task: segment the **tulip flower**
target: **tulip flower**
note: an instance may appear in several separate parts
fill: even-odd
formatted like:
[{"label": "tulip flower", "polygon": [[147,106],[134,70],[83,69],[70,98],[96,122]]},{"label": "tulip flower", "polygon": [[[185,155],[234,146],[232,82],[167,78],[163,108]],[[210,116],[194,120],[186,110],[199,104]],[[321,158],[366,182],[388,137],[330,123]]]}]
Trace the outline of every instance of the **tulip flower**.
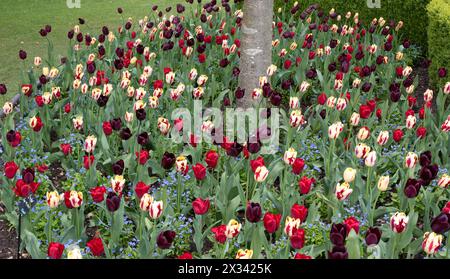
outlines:
[{"label": "tulip flower", "polygon": [[178,172],[182,174],[182,175],[186,175],[189,168],[187,160],[184,156],[181,156],[177,157],[175,162],[176,166],[177,173]]},{"label": "tulip flower", "polygon": [[118,210],[120,206],[121,198],[116,193],[112,192],[109,192],[106,199],[106,205],[107,209],[111,212],[114,212]]},{"label": "tulip flower", "polygon": [[308,208],[302,205],[295,203],[291,208],[291,216],[296,219],[299,219],[301,223],[305,222],[308,215]]},{"label": "tulip flower", "polygon": [[212,150],[209,150],[205,155],[205,161],[210,168],[214,168],[218,165],[217,164],[219,158],[219,154],[216,151]]},{"label": "tulip flower", "polygon": [[343,177],[345,182],[350,183],[354,181],[356,176],[356,170],[352,168],[347,168],[344,170]]},{"label": "tulip flower", "polygon": [[6,162],[4,166],[4,174],[8,179],[12,179],[14,178],[16,174],[19,169],[19,168],[15,162],[13,161],[9,162]]},{"label": "tulip flower", "polygon": [[60,195],[55,191],[51,191],[53,192],[47,192],[46,197],[47,204],[50,208],[54,208],[58,207],[60,200]]},{"label": "tulip flower", "polygon": [[294,234],[296,230],[300,228],[301,220],[299,219],[288,216],[287,217],[285,221],[285,225],[284,230],[285,234],[289,236],[290,237]]},{"label": "tulip flower", "polygon": [[338,246],[344,246],[345,244],[345,240],[349,232],[347,229],[347,226],[344,224],[332,224],[332,226],[330,232],[330,240],[333,245]]},{"label": "tulip flower", "polygon": [[360,119],[360,115],[358,113],[354,112],[351,117],[350,120],[350,124],[353,126],[358,126]]},{"label": "tulip flower", "polygon": [[344,220],[344,223],[346,227],[347,233],[348,235],[352,229],[353,230],[358,234],[359,232],[359,224],[358,220],[354,217],[353,216]]},{"label": "tulip flower", "polygon": [[440,213],[439,215],[434,218],[431,222],[431,227],[432,231],[438,234],[443,234],[448,231],[450,230],[450,214],[446,213]]},{"label": "tulip flower", "polygon": [[284,154],[284,155],[283,159],[286,164],[291,165],[293,164],[297,156],[297,151],[293,148],[289,148]]},{"label": "tulip flower", "polygon": [[84,145],[84,150],[88,153],[93,153],[95,149],[97,141],[97,139],[96,137],[91,135],[86,138]]},{"label": "tulip flower", "polygon": [[121,195],[125,184],[125,180],[122,175],[116,175],[111,178],[110,183],[111,187],[116,194]]},{"label": "tulip flower", "polygon": [[380,229],[371,227],[367,230],[365,238],[365,241],[368,246],[375,245],[377,245],[381,239],[381,237],[382,233]]},{"label": "tulip flower", "polygon": [[422,248],[425,252],[429,255],[435,254],[439,249],[441,246],[443,240],[443,236],[434,232],[426,232],[423,237]]},{"label": "tulip flower", "polygon": [[262,211],[261,207],[259,203],[249,202],[247,205],[246,212],[246,216],[247,220],[251,223],[256,223],[260,221],[262,215]]},{"label": "tulip flower", "polygon": [[348,257],[348,253],[345,247],[346,246],[334,246],[331,251],[328,251],[328,259],[347,259]]},{"label": "tulip flower", "polygon": [[192,167],[194,174],[197,180],[203,180],[206,176],[206,168],[200,163],[198,163]]},{"label": "tulip flower", "polygon": [[348,198],[348,197],[353,191],[353,189],[351,189],[349,183],[345,182],[343,183],[338,183],[335,190],[335,194],[336,198],[340,201],[342,201]]},{"label": "tulip flower", "polygon": [[150,210],[150,207],[153,202],[154,199],[153,198],[150,194],[146,193],[145,194],[144,193],[140,199],[140,203],[139,206],[141,210],[145,212]]},{"label": "tulip flower", "polygon": [[439,180],[438,182],[438,186],[441,188],[448,188],[446,187],[450,186],[450,176],[448,174],[444,174]]},{"label": "tulip flower", "polygon": [[372,151],[368,153],[365,159],[365,165],[369,167],[373,167],[375,165],[377,158],[377,156],[376,151]]},{"label": "tulip flower", "polygon": [[418,155],[412,152],[408,152],[407,156],[405,158],[405,167],[406,167],[410,169],[414,168],[417,164],[418,160]]},{"label": "tulip flower", "polygon": [[362,141],[366,140],[370,135],[370,131],[368,127],[366,126],[360,128],[357,134],[357,138]]},{"label": "tulip flower", "polygon": [[409,218],[405,213],[401,212],[396,212],[390,219],[390,226],[392,230],[396,233],[401,233],[405,230],[409,220]]},{"label": "tulip flower", "polygon": [[200,198],[197,198],[197,199],[193,201],[192,206],[195,214],[198,215],[202,215],[206,214],[209,209],[210,205],[210,201],[208,199],[204,200]]},{"label": "tulip flower", "polygon": [[150,205],[149,212],[149,216],[153,219],[157,219],[162,215],[163,209],[163,201],[153,201]]},{"label": "tulip flower", "polygon": [[39,132],[43,126],[43,124],[40,117],[36,116],[30,118],[29,123],[30,127],[36,132]]},{"label": "tulip flower", "polygon": [[233,238],[238,235],[241,229],[242,225],[237,221],[233,219],[231,219],[226,226],[226,228],[224,234],[225,234],[227,238]]},{"label": "tulip flower", "polygon": [[328,135],[330,139],[337,139],[342,131],[343,131],[343,127],[344,127],[342,123],[340,122],[336,122],[329,127],[328,131]]},{"label": "tulip flower", "polygon": [[253,250],[247,250],[249,249],[242,250],[244,249],[239,249],[236,255],[236,259],[251,259],[253,255]]},{"label": "tulip flower", "polygon": [[25,198],[36,192],[40,184],[35,182],[26,183],[23,179],[19,179],[16,183],[14,189],[13,187],[13,192],[19,197]]},{"label": "tulip flower", "polygon": [[266,213],[263,219],[264,227],[268,233],[273,233],[277,231],[280,225],[281,215],[281,214]]},{"label": "tulip flower", "polygon": [[81,206],[83,201],[83,193],[72,190],[73,191],[68,191],[64,193],[64,201],[67,208],[70,209],[77,208]]},{"label": "tulip flower", "polygon": [[54,242],[50,242],[52,243],[49,243],[47,254],[49,258],[54,259],[59,259],[61,258],[64,251],[64,245],[60,243]]},{"label": "tulip flower", "polygon": [[161,249],[169,249],[171,246],[176,236],[176,233],[173,231],[169,230],[161,232],[158,236],[156,242],[158,247]]},{"label": "tulip flower", "polygon": [[299,187],[300,193],[304,195],[308,194],[310,190],[312,185],[315,181],[315,179],[313,178],[309,178],[305,176],[303,176],[299,181],[298,183]]}]

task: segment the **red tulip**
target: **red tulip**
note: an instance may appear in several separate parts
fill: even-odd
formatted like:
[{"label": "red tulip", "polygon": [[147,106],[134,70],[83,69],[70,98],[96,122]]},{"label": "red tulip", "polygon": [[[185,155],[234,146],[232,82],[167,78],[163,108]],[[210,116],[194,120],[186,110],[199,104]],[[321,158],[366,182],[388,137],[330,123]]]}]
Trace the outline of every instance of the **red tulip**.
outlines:
[{"label": "red tulip", "polygon": [[281,214],[266,213],[264,216],[263,220],[264,226],[267,232],[269,233],[273,233],[277,231],[280,226],[281,216],[282,218]]},{"label": "red tulip", "polygon": [[250,165],[252,169],[253,172],[255,172],[258,167],[266,165],[264,164],[264,160],[263,157],[259,156],[261,157],[256,158],[258,159],[252,160],[250,161]]},{"label": "red tulip", "polygon": [[207,163],[208,167],[212,168],[216,168],[219,157],[219,155],[216,151],[212,150],[209,150],[205,155],[205,162]]},{"label": "red tulip", "polygon": [[303,260],[312,259],[312,257],[305,254],[297,253],[296,253],[294,257],[294,259],[299,259]]},{"label": "red tulip", "polygon": [[94,256],[99,256],[103,255],[104,251],[104,248],[103,243],[101,238],[95,237],[86,243],[86,246],[89,247],[89,248],[91,252]]},{"label": "red tulip", "polygon": [[60,243],[55,242],[51,242],[48,247],[48,253],[47,251],[48,257],[50,257],[52,259],[60,259],[62,256],[64,249],[64,245]]},{"label": "red tulip", "polygon": [[318,98],[318,104],[323,105],[326,103],[327,99],[327,95],[324,93],[323,93],[319,95]]},{"label": "red tulip", "polygon": [[296,203],[291,208],[291,215],[293,218],[300,219],[302,223],[303,222],[305,221],[308,214],[308,210],[306,206],[300,205]]},{"label": "red tulip", "polygon": [[315,181],[315,179],[313,178],[309,178],[305,176],[303,176],[298,183],[299,185],[300,190],[301,194],[308,194],[310,190],[312,185]]},{"label": "red tulip", "polygon": [[21,142],[22,138],[20,132],[11,130],[7,134],[7,140],[9,144],[13,147],[17,147]]},{"label": "red tulip", "polygon": [[211,228],[211,231],[214,233],[216,241],[222,244],[226,242],[227,237],[225,234],[226,229],[226,225],[222,225],[215,227]]},{"label": "red tulip", "polygon": [[145,184],[145,183],[140,181],[140,182],[137,183],[135,187],[135,191],[139,199],[141,199],[144,194],[148,193],[149,189],[150,189],[150,185]]},{"label": "red tulip", "polygon": [[35,101],[38,107],[42,107],[44,104],[44,103],[43,99],[41,95],[37,95],[39,96],[35,96]]},{"label": "red tulip", "polygon": [[427,132],[427,129],[424,127],[423,126],[419,127],[416,131],[416,136],[421,139],[422,139],[426,136]]},{"label": "red tulip", "polygon": [[208,199],[204,200],[200,198],[196,198],[192,203],[192,206],[196,215],[204,215],[208,211],[210,206],[210,202]]},{"label": "red tulip", "polygon": [[90,156],[85,155],[83,158],[83,160],[84,168],[88,170],[93,163],[95,159],[94,155],[90,155]]},{"label": "red tulip", "polygon": [[182,259],[185,260],[189,259],[193,259],[193,258],[192,254],[188,252],[185,252],[179,256],[178,255],[178,259]]},{"label": "red tulip", "polygon": [[144,150],[139,151],[141,152],[136,152],[135,154],[137,159],[139,163],[139,164],[144,165],[145,165],[149,158],[150,157],[149,152],[150,151]]},{"label": "red tulip", "polygon": [[361,118],[365,119],[369,118],[372,112],[371,108],[367,105],[361,105],[359,109],[359,113]]},{"label": "red tulip", "polygon": [[205,178],[206,174],[206,168],[200,163],[198,163],[192,167],[194,174],[197,180],[203,180]]},{"label": "red tulip", "polygon": [[66,156],[72,153],[72,148],[70,144],[61,144],[60,147],[61,150],[65,156]]},{"label": "red tulip", "polygon": [[105,121],[104,123],[103,121],[103,131],[106,136],[107,136],[111,135],[113,130],[112,127],[111,123],[109,121]]},{"label": "red tulip", "polygon": [[35,182],[31,182],[30,184],[26,184],[22,179],[19,179],[16,183],[14,188],[13,189],[13,190],[16,195],[16,196],[24,198],[28,197],[31,193],[35,193],[38,188],[40,184]]},{"label": "red tulip", "polygon": [[6,162],[4,166],[4,173],[7,178],[10,179],[14,178],[14,177],[16,173],[19,168],[15,162],[13,161],[9,162]]},{"label": "red tulip", "polygon": [[403,136],[404,135],[402,130],[400,129],[396,129],[393,133],[393,137],[394,141],[399,142],[402,140]]},{"label": "red tulip", "polygon": [[106,192],[106,188],[103,186],[100,186],[90,189],[90,193],[92,198],[95,203],[99,203],[103,201]]},{"label": "red tulip", "polygon": [[292,172],[297,175],[301,173],[303,171],[304,167],[304,160],[300,158],[296,158],[294,161],[294,163],[292,165]]},{"label": "red tulip", "polygon": [[359,224],[358,220],[354,217],[353,216],[348,218],[344,221],[344,223],[346,227],[347,234],[349,234],[352,229],[357,233],[359,233]]},{"label": "red tulip", "polygon": [[71,112],[71,105],[72,104],[68,103],[64,106],[64,110],[66,114],[67,112],[67,114]]},{"label": "red tulip", "polygon": [[302,229],[296,229],[290,238],[291,246],[295,249],[299,249],[303,248],[305,241],[305,231]]}]

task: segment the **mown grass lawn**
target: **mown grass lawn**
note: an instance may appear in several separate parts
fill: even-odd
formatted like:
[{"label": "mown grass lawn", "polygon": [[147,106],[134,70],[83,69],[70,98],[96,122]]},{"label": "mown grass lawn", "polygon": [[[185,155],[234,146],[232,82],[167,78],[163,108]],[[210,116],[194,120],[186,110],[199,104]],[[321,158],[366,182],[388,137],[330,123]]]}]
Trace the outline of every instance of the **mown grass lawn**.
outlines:
[{"label": "mown grass lawn", "polygon": [[[8,94],[0,97],[0,105],[11,98],[19,91],[20,75],[22,64],[18,57],[18,50],[23,49],[28,52],[27,64],[31,64],[36,55],[46,59],[47,51],[47,40],[39,35],[39,30],[47,24],[52,25],[52,31],[48,38],[53,41],[55,54],[64,55],[67,51],[68,42],[66,33],[77,24],[80,17],[86,20],[86,24],[82,28],[83,33],[97,34],[101,33],[101,27],[105,25],[114,30],[124,21],[131,16],[135,21],[152,12],[151,7],[157,4],[161,10],[174,4],[186,2],[182,0],[80,0],[81,7],[69,9],[67,5],[67,0],[0,0],[0,15],[0,83],[5,83],[8,88]],[[121,17],[117,12],[117,7],[122,7],[124,11]]]}]

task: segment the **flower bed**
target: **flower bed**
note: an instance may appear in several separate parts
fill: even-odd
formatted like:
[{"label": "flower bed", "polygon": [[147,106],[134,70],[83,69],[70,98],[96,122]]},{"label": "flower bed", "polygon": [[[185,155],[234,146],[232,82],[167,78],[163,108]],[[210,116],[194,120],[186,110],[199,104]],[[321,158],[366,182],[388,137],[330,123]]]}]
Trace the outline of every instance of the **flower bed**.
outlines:
[{"label": "flower bed", "polygon": [[[404,60],[409,43],[398,38],[402,23],[387,23],[381,18],[373,20],[369,26],[361,26],[357,15],[318,11],[316,5],[308,7],[299,21],[288,12],[275,15],[272,65],[253,92],[245,92],[236,86],[239,73],[240,35],[243,13],[226,0],[221,5],[210,3],[187,10],[181,5],[165,13],[155,7],[149,16],[136,22],[129,20],[115,32],[105,26],[97,37],[83,33],[83,24],[68,31],[69,51],[63,61],[56,61],[49,42],[48,58],[34,58],[32,67],[25,50],[18,53],[27,69],[23,82],[19,112],[8,103],[3,106],[6,117],[2,123],[4,174],[0,191],[6,217],[22,235],[22,247],[34,258],[92,258],[300,258],[411,258],[419,256],[448,258],[448,232],[450,225],[449,185],[450,109],[444,105],[450,91],[449,82],[435,92],[426,90],[421,108],[413,94],[417,84]],[[234,126],[207,115],[203,109],[216,108],[226,116],[235,113],[236,101],[247,94],[258,103],[260,120],[272,120],[249,131],[243,140],[221,133],[224,126],[233,130]],[[51,26],[41,29],[42,36],[51,38]],[[188,130],[199,118],[200,126]],[[435,98],[436,108],[430,109]]]}]

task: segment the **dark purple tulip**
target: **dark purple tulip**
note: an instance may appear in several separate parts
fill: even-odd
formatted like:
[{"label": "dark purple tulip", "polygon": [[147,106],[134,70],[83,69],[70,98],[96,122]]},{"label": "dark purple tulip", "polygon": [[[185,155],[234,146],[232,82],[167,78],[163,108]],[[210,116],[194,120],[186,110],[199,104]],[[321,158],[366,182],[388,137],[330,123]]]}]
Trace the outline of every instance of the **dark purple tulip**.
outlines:
[{"label": "dark purple tulip", "polygon": [[176,236],[176,232],[174,231],[168,230],[163,232],[162,232],[158,235],[157,240],[157,244],[160,249],[169,249],[172,244]]},{"label": "dark purple tulip", "polygon": [[136,113],[136,118],[140,121],[141,121],[145,120],[146,116],[146,111],[143,109],[138,109],[137,111],[136,109],[135,115]]},{"label": "dark purple tulip", "polygon": [[348,253],[345,247],[346,246],[336,246],[330,251],[328,251],[328,259],[332,259],[336,260],[341,259],[348,259]]},{"label": "dark purple tulip", "polygon": [[47,31],[44,29],[40,29],[39,33],[42,37],[46,37],[47,35]]},{"label": "dark purple tulip", "polygon": [[44,85],[48,82],[46,81],[48,81],[46,76],[42,75],[39,77],[39,82]]},{"label": "dark purple tulip", "polygon": [[117,175],[121,175],[123,174],[124,166],[124,161],[122,160],[120,160],[118,161],[112,165],[112,169],[114,174]]},{"label": "dark purple tulip", "polygon": [[341,246],[345,245],[345,241],[347,234],[347,230],[345,225],[340,223],[338,224],[333,224],[331,228],[330,235],[330,240],[333,245],[337,246]]},{"label": "dark purple tulip", "polygon": [[11,143],[15,141],[16,139],[16,132],[13,130],[11,130],[7,132],[6,137],[8,142]]},{"label": "dark purple tulip", "polygon": [[[106,51],[103,45],[100,45],[98,48],[98,52],[100,56],[104,56],[106,53]],[[100,42],[100,37],[99,40]]]},{"label": "dark purple tulip", "polygon": [[380,55],[379,55],[376,60],[376,64],[380,65],[381,64],[384,62],[384,56]]},{"label": "dark purple tulip", "polygon": [[410,41],[407,39],[406,38],[403,42],[403,46],[406,50],[407,49],[410,47]]},{"label": "dark purple tulip", "polygon": [[116,48],[115,52],[117,56],[117,57],[122,58],[124,55],[124,49],[122,48]]},{"label": "dark purple tulip", "polygon": [[117,10],[118,13],[121,14],[123,13],[123,10],[120,6]]},{"label": "dark purple tulip", "polygon": [[229,98],[228,97],[224,97],[223,100],[223,106],[227,107],[231,105],[231,102]]},{"label": "dark purple tulip", "polygon": [[126,127],[127,128],[123,128],[120,132],[120,138],[123,140],[129,140],[127,139],[131,138],[132,134],[130,129]]},{"label": "dark purple tulip", "polygon": [[85,25],[85,20],[82,18],[77,19],[79,20],[79,24],[83,25],[84,23]]},{"label": "dark purple tulip", "polygon": [[221,60],[219,64],[221,66],[219,67],[226,68],[224,67],[228,66],[229,62],[228,59],[225,58]]},{"label": "dark purple tulip", "polygon": [[362,88],[361,86],[363,92],[369,92],[372,86],[370,82],[365,82],[362,86]]},{"label": "dark purple tulip", "polygon": [[176,159],[174,154],[173,153],[165,152],[162,158],[161,163],[162,167],[167,170],[171,169],[175,163]]},{"label": "dark purple tulip", "polygon": [[432,156],[431,151],[426,151],[422,153],[421,153],[419,158],[419,162],[422,167],[430,165],[431,163]]},{"label": "dark purple tulip", "polygon": [[138,144],[143,145],[141,146],[148,144],[149,140],[149,137],[147,132],[142,132],[144,133],[139,134],[137,138],[137,140]]},{"label": "dark purple tulip", "polygon": [[240,89],[242,88],[238,87],[235,92],[235,97],[238,99],[240,99],[244,97],[245,93],[245,89]]},{"label": "dark purple tulip", "polygon": [[246,213],[246,217],[248,221],[252,223],[256,223],[260,221],[261,219],[262,212],[261,207],[259,203],[250,202],[247,204]]},{"label": "dark purple tulip", "polygon": [[112,192],[109,192],[106,199],[106,205],[107,209],[111,212],[114,212],[118,210],[120,206],[121,199],[116,193]]},{"label": "dark purple tulip", "polygon": [[76,39],[79,43],[83,42],[83,34],[82,33],[78,33],[76,37]]},{"label": "dark purple tulip", "polygon": [[238,67],[234,67],[232,73],[233,71],[233,76],[238,77],[240,73],[240,69]]},{"label": "dark purple tulip", "polygon": [[438,234],[443,234],[448,231],[450,230],[450,214],[444,213],[440,213],[438,216],[433,219],[431,223],[431,227],[432,231]]},{"label": "dark purple tulip", "polygon": [[113,129],[117,131],[121,129],[122,123],[122,122],[120,118],[116,118],[111,120],[110,121],[111,125]]},{"label": "dark purple tulip", "polygon": [[239,155],[242,151],[243,150],[243,146],[240,144],[236,142],[235,141],[227,151],[227,155],[232,156],[230,157],[235,157],[239,156]]},{"label": "dark purple tulip", "polygon": [[400,100],[401,94],[399,91],[394,91],[390,93],[390,98],[392,102],[398,102]]},{"label": "dark purple tulip", "polygon": [[107,26],[103,26],[102,29],[102,34],[106,36],[110,35],[109,34],[109,28]]},{"label": "dark purple tulip", "polygon": [[31,184],[34,181],[35,177],[35,173],[34,169],[30,168],[27,168],[22,171],[22,177],[23,181],[27,184]]},{"label": "dark purple tulip", "polygon": [[306,77],[310,79],[315,79],[317,76],[317,71],[314,69],[309,69],[306,73]]},{"label": "dark purple tulip", "polygon": [[89,74],[93,74],[94,73],[96,69],[96,65],[95,62],[90,62],[92,63],[88,63],[87,68],[87,70]]},{"label": "dark purple tulip", "polygon": [[365,55],[364,54],[362,51],[358,51],[355,55],[355,59],[359,61],[359,60],[363,59]]},{"label": "dark purple tulip", "polygon": [[333,72],[337,69],[336,62],[333,62],[328,65],[328,70],[331,72]]},{"label": "dark purple tulip", "polygon": [[405,195],[409,198],[413,198],[417,197],[420,191],[421,185],[422,187],[422,183],[420,180],[412,179],[408,179],[405,186],[404,191]]},{"label": "dark purple tulip", "polygon": [[372,227],[367,230],[365,238],[365,241],[368,246],[373,245],[377,245],[381,239],[382,232],[381,232],[379,228],[373,227]]},{"label": "dark purple tulip", "polygon": [[438,69],[438,76],[441,78],[445,78],[447,76],[447,72],[446,68],[441,67],[441,68]]},{"label": "dark purple tulip", "polygon": [[69,30],[71,31],[68,31],[67,35],[68,39],[72,40],[74,37],[74,30]]},{"label": "dark purple tulip", "polygon": [[282,100],[282,96],[281,94],[277,92],[273,92],[271,96],[270,97],[270,101],[273,106],[278,106],[280,105]]},{"label": "dark purple tulip", "polygon": [[253,143],[248,143],[247,148],[250,153],[255,154],[259,152],[261,148],[261,143],[257,142]]},{"label": "dark purple tulip", "polygon": [[20,50],[19,53],[19,58],[23,60],[25,60],[27,58],[27,54],[24,50]]},{"label": "dark purple tulip", "polygon": [[0,84],[0,95],[5,95],[7,92],[7,88],[5,84]]},{"label": "dark purple tulip", "polygon": [[51,25],[46,25],[44,29],[47,33],[51,33],[52,29]]},{"label": "dark purple tulip", "polygon": [[390,42],[386,42],[384,45],[385,52],[386,51],[391,51],[393,47],[392,43]]},{"label": "dark purple tulip", "polygon": [[97,103],[99,107],[105,107],[109,99],[109,96],[102,95],[97,99]]},{"label": "dark purple tulip", "polygon": [[181,4],[177,4],[176,7],[177,12],[181,14],[182,13],[185,11],[185,7]]},{"label": "dark purple tulip", "polygon": [[122,60],[118,59],[117,58],[114,62],[114,65],[117,70],[122,70],[124,66]]},{"label": "dark purple tulip", "polygon": [[127,30],[131,29],[132,25],[132,23],[128,21],[125,25],[125,29]]}]

